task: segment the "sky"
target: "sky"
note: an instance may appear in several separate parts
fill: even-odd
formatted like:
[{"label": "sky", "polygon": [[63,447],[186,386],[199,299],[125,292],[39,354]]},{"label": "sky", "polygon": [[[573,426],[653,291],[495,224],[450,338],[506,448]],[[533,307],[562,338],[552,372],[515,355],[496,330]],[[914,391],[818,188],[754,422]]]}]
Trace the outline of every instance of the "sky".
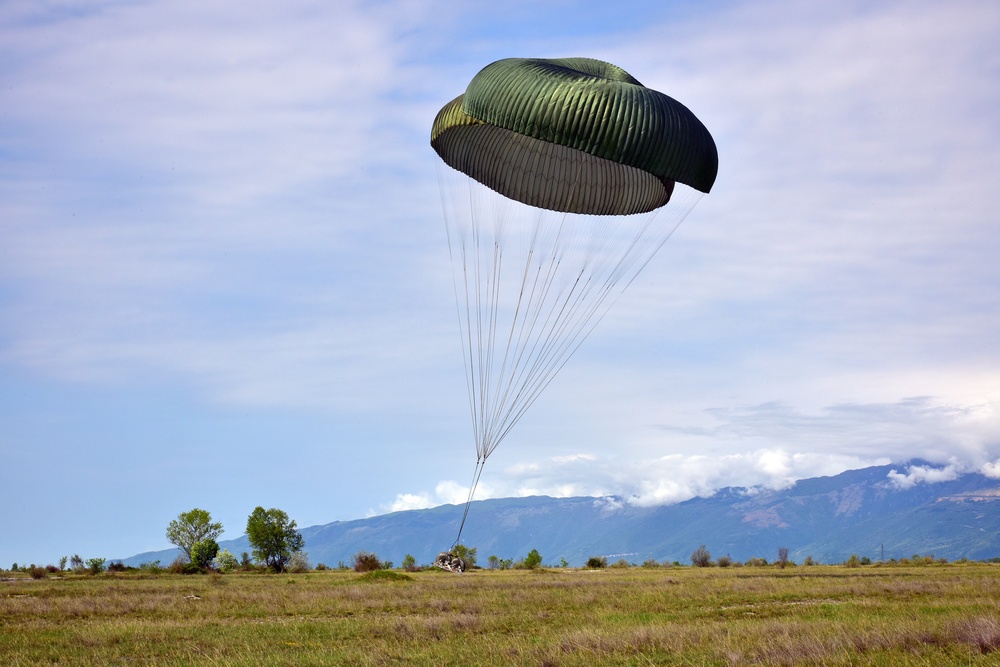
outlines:
[{"label": "sky", "polygon": [[300,527],[464,500],[475,462],[451,272],[429,127],[435,115],[483,66],[499,58],[587,56],[612,62],[689,107],[714,135],[720,155],[719,179],[489,460],[475,497],[611,495],[644,506],[676,502],[728,486],[786,487],[796,480],[875,464],[898,464],[887,484],[930,484],[967,471],[1000,477],[1000,114],[1000,4],[983,2],[738,0],[726,2],[474,2],[431,0],[242,2],[9,0],[0,5],[0,547],[0,563],[55,563],[64,554],[113,559],[168,547],[165,526],[181,512],[203,507],[236,539],[256,506],[282,508]]}]

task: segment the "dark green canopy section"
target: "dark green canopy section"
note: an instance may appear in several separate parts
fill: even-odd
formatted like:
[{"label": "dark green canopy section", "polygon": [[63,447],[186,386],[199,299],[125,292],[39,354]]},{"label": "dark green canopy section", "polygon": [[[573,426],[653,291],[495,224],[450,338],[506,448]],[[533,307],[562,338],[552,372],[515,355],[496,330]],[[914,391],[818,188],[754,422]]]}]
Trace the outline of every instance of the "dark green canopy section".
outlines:
[{"label": "dark green canopy section", "polygon": [[713,139],[704,126],[685,106],[661,93],[645,87],[618,66],[587,58],[554,59],[505,59],[489,65],[475,76],[464,93],[440,110],[432,129],[431,144],[446,163],[506,196],[530,205],[561,211],[606,215],[620,215],[648,211],[668,203],[675,180],[708,193],[717,174],[717,152]]}]

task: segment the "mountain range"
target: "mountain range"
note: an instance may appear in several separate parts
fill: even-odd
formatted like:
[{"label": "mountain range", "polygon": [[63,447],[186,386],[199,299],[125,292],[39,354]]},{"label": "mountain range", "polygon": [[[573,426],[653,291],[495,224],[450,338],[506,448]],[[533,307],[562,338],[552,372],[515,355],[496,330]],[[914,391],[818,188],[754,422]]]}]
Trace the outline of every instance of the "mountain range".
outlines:
[{"label": "mountain range", "polygon": [[[820,563],[840,563],[853,554],[873,560],[933,555],[938,558],[981,560],[1000,556],[1000,481],[976,473],[936,475],[945,481],[920,481],[936,476],[906,474],[934,470],[927,462],[914,461],[904,464],[871,467],[830,476],[801,480],[784,490],[727,487],[710,496],[658,507],[637,507],[615,497],[554,498],[541,496],[474,501],[462,535],[462,544],[476,548],[481,566],[490,555],[517,560],[537,548],[547,565],[581,565],[594,555],[641,564],[648,560],[689,563],[692,552],[704,544],[714,558],[725,555],[738,562],[753,558],[776,559],[780,547],[797,563],[808,556]],[[306,551],[312,564],[352,564],[354,554],[364,550],[398,565],[408,553],[425,565],[452,544],[461,521],[464,506],[447,505],[302,528]],[[121,559],[127,566],[156,561],[168,565],[180,552],[174,548]],[[218,543],[238,556],[252,550],[246,536]]]}]

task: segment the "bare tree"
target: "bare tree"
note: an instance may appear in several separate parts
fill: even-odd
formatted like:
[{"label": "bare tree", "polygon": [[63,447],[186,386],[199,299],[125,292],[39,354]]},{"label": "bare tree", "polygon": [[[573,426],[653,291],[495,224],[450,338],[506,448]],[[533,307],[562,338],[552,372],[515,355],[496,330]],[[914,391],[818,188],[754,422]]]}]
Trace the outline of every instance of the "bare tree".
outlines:
[{"label": "bare tree", "polygon": [[780,547],[778,550],[778,557],[776,563],[777,566],[782,569],[786,567],[789,561],[789,552],[788,548],[784,547]]},{"label": "bare tree", "polygon": [[706,567],[710,564],[711,558],[710,552],[706,549],[705,545],[701,545],[697,550],[692,553],[691,557],[691,561],[694,566],[701,567]]}]

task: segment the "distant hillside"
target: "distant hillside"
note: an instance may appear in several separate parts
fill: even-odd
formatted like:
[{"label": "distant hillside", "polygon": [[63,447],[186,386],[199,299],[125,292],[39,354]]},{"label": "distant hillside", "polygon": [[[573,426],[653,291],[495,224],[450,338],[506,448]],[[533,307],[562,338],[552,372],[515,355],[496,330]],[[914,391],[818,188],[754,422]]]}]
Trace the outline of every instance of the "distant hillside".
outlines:
[{"label": "distant hillside", "polygon": [[[689,563],[691,553],[703,543],[714,556],[728,555],[737,561],[759,556],[773,561],[780,547],[788,547],[792,560],[800,561],[810,554],[817,562],[840,563],[854,553],[877,560],[884,554],[886,559],[931,554],[953,560],[964,557],[977,560],[1000,556],[1000,481],[969,473],[951,481],[897,488],[888,479],[889,470],[905,470],[906,466],[892,465],[850,471],[834,476],[803,480],[782,491],[738,488],[724,489],[710,497],[654,508],[635,508],[615,498],[568,498],[532,497],[484,500],[473,503],[461,542],[477,548],[481,565],[489,555],[517,559],[537,548],[548,565],[564,559],[571,565],[580,565],[595,554],[640,563],[648,559]],[[450,546],[459,526],[462,506],[447,505],[435,508],[402,512],[305,528],[301,530],[311,562],[336,566],[339,562],[350,563],[354,554],[363,549],[398,564],[409,553],[420,563],[431,563],[438,552]],[[131,565],[158,560],[167,565],[178,554],[176,550],[143,553],[123,560]],[[236,555],[251,550],[245,536],[219,543]]]}]

